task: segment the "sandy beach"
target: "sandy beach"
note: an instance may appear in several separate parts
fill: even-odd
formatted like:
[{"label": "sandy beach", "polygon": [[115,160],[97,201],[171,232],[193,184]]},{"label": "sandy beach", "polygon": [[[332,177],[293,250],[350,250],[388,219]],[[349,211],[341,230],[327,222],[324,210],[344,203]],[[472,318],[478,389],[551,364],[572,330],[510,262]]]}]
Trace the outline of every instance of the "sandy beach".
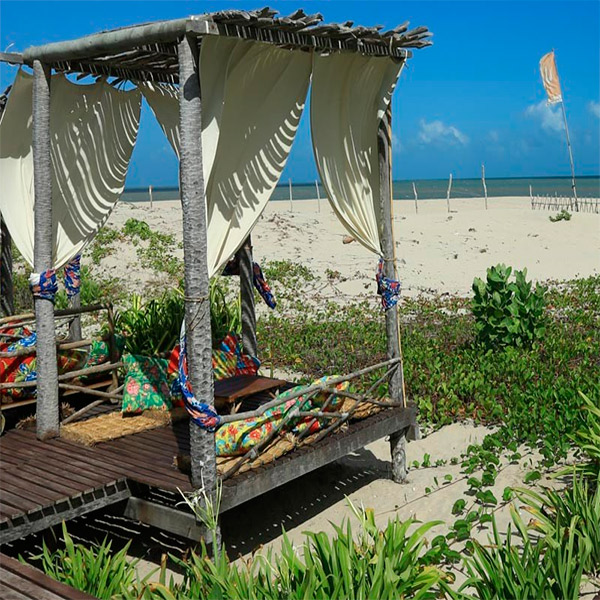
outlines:
[{"label": "sandy beach", "polygon": [[[474,276],[484,277],[487,267],[501,262],[516,268],[526,267],[531,278],[538,281],[566,279],[600,273],[600,215],[588,213],[573,213],[570,221],[551,222],[548,217],[555,212],[530,209],[529,199],[522,197],[489,198],[486,211],[483,198],[450,199],[450,214],[444,200],[420,200],[417,215],[413,201],[394,201],[394,218],[398,266],[403,294],[414,297],[422,293],[470,294]],[[358,243],[342,244],[346,232],[325,201],[270,202],[252,233],[255,256],[259,262],[288,259],[306,265],[327,284],[322,295],[341,301],[374,298],[374,276],[377,258]],[[109,226],[120,229],[128,218],[144,220],[156,231],[173,234],[179,243],[182,238],[181,210],[178,201],[156,202],[151,210],[149,204],[120,202],[108,221]],[[148,284],[157,285],[151,273],[140,265],[133,244],[119,245],[119,252],[105,259],[102,264],[108,275],[116,277],[130,289]],[[327,277],[327,270],[340,272],[335,278]]]},{"label": "sandy beach", "polygon": [[[420,202],[417,215],[413,201],[396,201],[394,208],[395,235],[399,270],[405,296],[449,293],[469,296],[474,276],[485,276],[486,267],[502,262],[517,268],[526,267],[534,281],[560,280],[600,273],[600,214],[574,213],[570,221],[551,222],[548,217],[556,213],[531,209],[527,197],[490,198],[486,211],[483,198],[451,199],[451,213],[447,211],[446,200]],[[224,539],[232,555],[247,555],[261,545],[280,545],[282,525],[295,543],[301,542],[303,531],[331,530],[330,522],[339,523],[343,517],[351,517],[345,498],[374,509],[380,524],[395,516],[453,521],[452,504],[467,487],[459,465],[450,465],[450,458],[459,457],[471,443],[479,442],[492,430],[466,423],[450,425],[408,446],[409,464],[429,454],[433,463],[440,458],[449,462],[443,467],[411,470],[409,482],[400,486],[390,481],[390,459],[388,443],[382,439],[357,453],[226,514],[223,519]],[[255,254],[259,262],[288,259],[306,265],[319,277],[321,295],[340,302],[368,299],[376,302],[374,276],[377,258],[356,242],[343,244],[346,232],[325,201],[316,201],[270,202],[252,234]],[[120,229],[129,217],[147,221],[154,230],[173,234],[181,242],[181,213],[178,202],[161,202],[154,205],[120,203],[110,218],[109,226]],[[122,280],[130,290],[141,285],[158,285],[139,264],[134,246],[126,245],[118,253],[103,260],[109,274]],[[505,466],[492,490],[499,499],[505,487],[522,485],[524,475],[537,458],[525,449],[520,463]],[[502,528],[510,519],[507,507],[497,514]],[[334,278],[328,277],[328,270],[340,272]],[[452,475],[452,481],[443,483],[446,474]],[[488,532],[484,530],[477,534],[485,538]]]}]

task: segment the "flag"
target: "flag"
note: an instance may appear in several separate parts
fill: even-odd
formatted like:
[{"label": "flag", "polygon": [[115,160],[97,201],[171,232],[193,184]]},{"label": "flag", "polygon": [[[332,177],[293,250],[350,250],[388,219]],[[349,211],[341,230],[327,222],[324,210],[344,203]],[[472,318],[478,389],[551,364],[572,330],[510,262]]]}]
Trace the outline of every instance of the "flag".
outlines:
[{"label": "flag", "polygon": [[548,97],[548,104],[553,104],[562,102],[562,94],[553,50],[542,57],[540,61],[540,70],[543,83],[545,89]]}]

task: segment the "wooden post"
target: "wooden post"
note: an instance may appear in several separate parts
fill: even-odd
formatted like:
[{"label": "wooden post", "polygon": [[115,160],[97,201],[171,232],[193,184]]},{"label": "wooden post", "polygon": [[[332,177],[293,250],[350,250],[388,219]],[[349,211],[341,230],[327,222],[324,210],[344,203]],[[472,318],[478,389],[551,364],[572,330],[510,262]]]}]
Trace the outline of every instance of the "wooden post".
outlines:
[{"label": "wooden post", "polygon": [[[384,261],[384,273],[387,278],[398,279],[396,270],[392,207],[391,134],[391,102],[378,126],[378,146],[380,181],[380,203],[382,230],[382,237],[381,241]],[[406,481],[407,476],[405,448],[407,431],[400,431],[390,436],[390,441],[392,457],[392,472],[393,480],[399,483]],[[385,312],[386,326],[387,348],[388,359],[401,357],[400,334],[399,328],[398,309],[397,305]],[[390,377],[388,390],[391,401],[405,403],[402,362]]]},{"label": "wooden post", "polygon": [[418,213],[418,196],[416,187],[415,182],[412,182],[413,191],[415,200],[415,211],[417,215]]},{"label": "wooden post", "polygon": [[153,207],[153,186],[151,185],[150,184],[148,189],[149,197],[150,209],[154,208]]},{"label": "wooden post", "polygon": [[289,179],[289,193],[290,207],[290,211],[293,211],[293,200],[292,185],[292,181],[293,180]]},{"label": "wooden post", "polygon": [[242,326],[242,342],[245,353],[257,357],[256,321],[254,296],[253,273],[253,257],[252,250],[251,237],[250,234],[238,252],[238,257],[240,284],[241,316]]},{"label": "wooden post", "polygon": [[318,205],[318,211],[320,214],[321,210],[320,193],[318,181],[316,179],[315,184],[317,197]]},{"label": "wooden post", "polygon": [[[196,39],[185,36],[178,46],[180,85],[179,90],[180,112],[180,179],[183,225],[185,296],[185,314],[188,372],[193,392],[198,400],[210,404],[214,403],[208,266],[207,261],[207,230],[201,137],[201,124],[202,114],[200,82],[198,68],[198,48]],[[192,484],[195,489],[203,488],[210,497],[214,492],[217,480],[215,444],[215,436],[190,421],[190,447]]]},{"label": "wooden post", "polygon": [[488,207],[488,204],[487,187],[485,179],[485,167],[483,163],[482,165],[482,181],[484,193],[485,204],[485,208],[487,211]]},{"label": "wooden post", "polygon": [[[82,339],[82,335],[81,318],[80,314],[76,314],[73,318],[69,326],[69,339],[74,341],[78,341]],[[69,299],[69,307],[77,309],[81,307],[81,293],[78,293]]]},{"label": "wooden post", "polygon": [[14,296],[13,279],[12,275],[13,271],[12,265],[13,265],[11,240],[11,236],[0,214],[0,312],[6,316],[14,314]]},{"label": "wooden post", "polygon": [[533,196],[532,185],[529,185],[529,191],[531,203],[532,210],[534,207],[534,200]]},{"label": "wooden post", "polygon": [[450,211],[450,196],[452,185],[452,183],[453,177],[452,172],[449,177],[449,183],[447,191],[447,208],[448,214]]},{"label": "wooden post", "polygon": [[[35,207],[34,222],[35,229],[34,246],[34,272],[40,273],[52,267],[52,191],[50,129],[50,68],[36,59],[33,63],[34,82],[33,87],[33,146]],[[54,305],[50,299],[34,298],[37,340],[36,344],[37,396],[36,413],[37,435],[40,440],[59,435],[59,413],[57,360],[54,321]]]}]

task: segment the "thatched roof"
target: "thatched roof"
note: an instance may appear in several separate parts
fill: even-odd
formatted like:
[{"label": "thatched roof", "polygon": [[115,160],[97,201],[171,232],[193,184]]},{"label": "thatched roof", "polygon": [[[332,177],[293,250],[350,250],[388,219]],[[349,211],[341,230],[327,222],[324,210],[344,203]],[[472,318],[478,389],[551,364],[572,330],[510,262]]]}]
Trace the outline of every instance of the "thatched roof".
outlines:
[{"label": "thatched roof", "polygon": [[23,62],[30,65],[37,59],[50,64],[58,71],[85,75],[114,77],[127,80],[145,80],[178,83],[177,43],[186,34],[200,38],[205,35],[220,35],[261,41],[296,50],[327,52],[358,52],[365,55],[386,56],[404,60],[411,56],[410,48],[421,48],[431,44],[426,26],[408,30],[408,22],[384,32],[381,26],[370,27],[356,26],[350,21],[340,24],[323,24],[322,14],[307,15],[302,9],[284,17],[268,7],[256,11],[228,10],[175,20],[143,24],[103,32],[66,42],[60,42],[29,48],[23,53]]}]

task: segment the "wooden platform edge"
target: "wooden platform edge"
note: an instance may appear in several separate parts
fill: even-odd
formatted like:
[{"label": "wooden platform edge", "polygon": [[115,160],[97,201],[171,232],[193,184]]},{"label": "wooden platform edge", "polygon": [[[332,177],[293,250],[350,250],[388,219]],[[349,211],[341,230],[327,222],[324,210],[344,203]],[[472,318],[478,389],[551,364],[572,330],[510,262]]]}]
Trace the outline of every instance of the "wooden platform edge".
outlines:
[{"label": "wooden platform edge", "polygon": [[4,554],[0,553],[0,580],[4,583],[5,587],[16,592],[15,597],[24,597],[39,600],[95,600],[95,597],[52,579],[41,571],[30,565],[24,564],[17,560]]},{"label": "wooden platform edge", "polygon": [[290,455],[289,461],[282,457],[262,470],[251,473],[236,482],[237,478],[233,478],[224,485],[220,512],[223,513],[268,491],[341,458],[348,454],[397,431],[414,429],[416,425],[416,407],[412,405],[406,408],[387,410],[387,418],[382,418],[380,413],[375,418],[380,420],[349,435],[333,435],[327,438],[328,443],[321,443],[300,456]]},{"label": "wooden platform edge", "polygon": [[104,508],[112,504],[128,499],[131,495],[127,480],[124,478],[113,483],[73,497],[62,499],[54,504],[29,513],[21,514],[3,524],[4,528],[0,532],[0,545],[14,541],[32,533],[38,532],[93,511]]}]

